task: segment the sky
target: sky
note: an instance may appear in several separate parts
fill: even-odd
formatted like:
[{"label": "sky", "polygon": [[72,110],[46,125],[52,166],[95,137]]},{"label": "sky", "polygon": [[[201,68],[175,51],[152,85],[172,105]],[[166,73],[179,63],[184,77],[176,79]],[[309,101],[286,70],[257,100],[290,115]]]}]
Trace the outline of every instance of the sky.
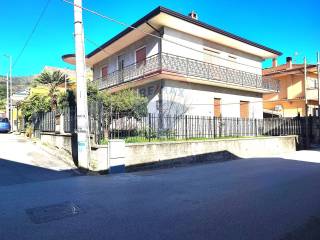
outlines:
[{"label": "sky", "polygon": [[[316,52],[320,50],[320,21],[319,11],[320,7],[320,0],[307,0],[303,1],[291,0],[270,0],[266,1],[250,0],[219,0],[137,0],[133,1],[125,0],[120,1],[98,0],[83,0],[83,6],[120,20],[129,24],[133,23],[155,8],[160,5],[186,15],[194,9],[198,14],[199,20],[284,53],[277,62],[284,63],[287,56],[292,56],[297,63],[302,62],[305,55],[309,63],[316,63]],[[73,7],[61,0],[50,0],[49,6],[21,57],[17,60],[18,56],[34,26],[47,0],[0,0],[0,75],[7,73],[8,61],[3,55],[10,54],[14,61],[13,76],[33,75],[41,72],[44,66],[68,67],[73,70],[73,66],[63,62],[61,58],[62,55],[74,52],[73,27]],[[89,13],[83,13],[85,37],[92,42],[85,41],[86,54],[98,47],[91,42],[100,45],[124,29],[125,27],[98,17]],[[271,61],[267,61],[263,66],[268,66]]]}]

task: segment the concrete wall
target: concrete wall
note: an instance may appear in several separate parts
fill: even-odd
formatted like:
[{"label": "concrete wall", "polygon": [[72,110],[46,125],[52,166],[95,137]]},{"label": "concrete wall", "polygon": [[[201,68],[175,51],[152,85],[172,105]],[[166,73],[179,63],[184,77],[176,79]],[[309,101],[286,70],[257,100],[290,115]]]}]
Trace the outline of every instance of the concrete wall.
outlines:
[{"label": "concrete wall", "polygon": [[256,157],[263,157],[295,151],[296,149],[296,136],[285,136],[283,137],[267,137],[243,139],[215,140],[201,141],[179,142],[148,143],[138,144],[126,144],[126,156],[125,163],[126,167],[154,163],[160,163],[169,160],[196,161],[215,160],[226,160],[235,157],[245,158]]},{"label": "concrete wall", "polygon": [[[164,38],[177,43],[188,46],[193,49],[189,49],[167,41],[162,41],[162,52],[168,53],[207,62],[244,71],[262,75],[262,59],[256,56],[228,47],[203,39],[166,27],[164,27]],[[211,55],[201,53],[206,52]],[[191,50],[195,49],[199,51]]]},{"label": "concrete wall", "polygon": [[263,118],[263,108],[262,95],[263,94],[232,89],[196,84],[165,80],[163,90],[163,108],[165,114],[175,114],[179,115],[182,114],[206,116],[214,116],[214,98],[221,98],[221,113],[222,117],[240,117],[240,101],[249,101],[249,118]]},{"label": "concrete wall", "polygon": [[40,136],[40,141],[43,143],[45,143],[60,149],[62,149],[70,153],[72,152],[72,143],[71,134],[65,134],[47,133],[41,133]]}]

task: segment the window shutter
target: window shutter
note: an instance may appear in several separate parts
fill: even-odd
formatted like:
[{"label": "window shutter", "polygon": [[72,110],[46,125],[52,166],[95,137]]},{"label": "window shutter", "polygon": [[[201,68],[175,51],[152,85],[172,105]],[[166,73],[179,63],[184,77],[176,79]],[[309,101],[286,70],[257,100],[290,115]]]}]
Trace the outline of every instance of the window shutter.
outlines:
[{"label": "window shutter", "polygon": [[144,63],[146,59],[146,48],[144,47],[136,51],[136,62],[139,63]]},{"label": "window shutter", "polygon": [[219,98],[214,98],[214,117],[221,117],[221,99]]},{"label": "window shutter", "polygon": [[102,67],[101,71],[101,75],[102,77],[106,77],[108,74],[108,68],[109,67],[105,66],[103,67]]}]

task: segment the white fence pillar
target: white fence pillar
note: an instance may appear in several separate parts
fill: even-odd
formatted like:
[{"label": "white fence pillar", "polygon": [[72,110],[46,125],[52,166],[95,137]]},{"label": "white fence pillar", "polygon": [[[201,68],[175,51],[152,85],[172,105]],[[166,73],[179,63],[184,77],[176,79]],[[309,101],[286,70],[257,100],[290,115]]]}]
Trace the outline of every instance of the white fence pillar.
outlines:
[{"label": "white fence pillar", "polygon": [[120,173],[125,172],[125,154],[126,156],[125,147],[125,141],[120,139],[115,139],[113,140],[109,140],[109,172],[112,173]]}]

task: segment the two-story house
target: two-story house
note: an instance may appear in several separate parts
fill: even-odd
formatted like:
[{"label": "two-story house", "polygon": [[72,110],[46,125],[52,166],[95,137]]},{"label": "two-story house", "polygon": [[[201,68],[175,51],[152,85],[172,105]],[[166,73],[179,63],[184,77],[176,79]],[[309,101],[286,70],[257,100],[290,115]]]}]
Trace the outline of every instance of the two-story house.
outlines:
[{"label": "two-story house", "polygon": [[[86,56],[87,65],[93,69],[93,78],[101,91],[107,91],[112,93],[129,88],[135,89],[141,94],[147,96],[149,100],[148,107],[149,112],[159,114],[184,114],[223,117],[242,117],[263,118],[263,103],[262,99],[263,93],[277,92],[279,86],[277,80],[262,77],[262,62],[267,59],[278,57],[282,53],[209,25],[198,20],[197,15],[193,12],[187,16],[162,7],[158,7],[136,22],[130,27],[121,32]],[[70,54],[63,56],[64,61],[74,64],[74,55]]]},{"label": "two-story house", "polygon": [[273,66],[263,70],[263,76],[278,79],[280,82],[279,92],[264,94],[264,108],[266,112],[272,112],[283,117],[288,117],[305,116],[308,111],[308,115],[316,115],[318,106],[318,97],[317,66],[312,64],[306,64],[306,72],[304,64],[294,64],[291,57],[287,57],[286,64],[278,65],[276,59],[273,60]]}]

